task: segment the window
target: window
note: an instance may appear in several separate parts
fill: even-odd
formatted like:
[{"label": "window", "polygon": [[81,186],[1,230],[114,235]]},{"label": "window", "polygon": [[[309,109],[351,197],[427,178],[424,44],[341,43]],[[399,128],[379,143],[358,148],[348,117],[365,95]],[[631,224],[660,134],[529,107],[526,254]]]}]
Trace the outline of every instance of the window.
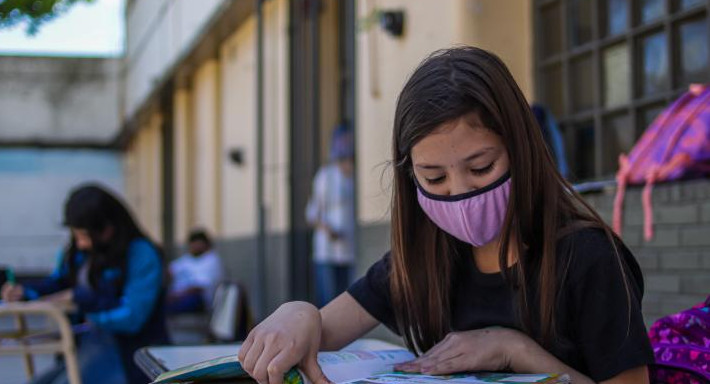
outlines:
[{"label": "window", "polygon": [[618,168],[618,155],[629,151],[648,125],[660,114],[667,105],[686,91],[689,84],[710,81],[710,0],[535,0],[536,100],[550,108],[558,119],[565,138],[573,181],[612,178]]}]

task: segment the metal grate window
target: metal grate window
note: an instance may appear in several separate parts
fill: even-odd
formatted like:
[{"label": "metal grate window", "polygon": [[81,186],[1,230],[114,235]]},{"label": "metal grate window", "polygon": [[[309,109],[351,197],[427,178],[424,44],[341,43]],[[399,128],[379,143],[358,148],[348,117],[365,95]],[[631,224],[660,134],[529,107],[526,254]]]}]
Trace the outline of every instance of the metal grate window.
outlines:
[{"label": "metal grate window", "polygon": [[565,140],[573,181],[612,178],[618,167],[618,154],[627,153],[644,130],[665,107],[687,89],[690,83],[710,83],[710,31],[708,19],[710,0],[535,0],[534,15],[535,29],[536,99],[548,107],[558,118]]}]

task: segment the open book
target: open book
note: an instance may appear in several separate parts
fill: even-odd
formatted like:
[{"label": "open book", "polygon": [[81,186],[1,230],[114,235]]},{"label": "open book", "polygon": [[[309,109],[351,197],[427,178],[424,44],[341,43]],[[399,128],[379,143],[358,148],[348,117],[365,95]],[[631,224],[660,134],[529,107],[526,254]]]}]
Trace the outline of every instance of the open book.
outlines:
[{"label": "open book", "polygon": [[[393,366],[399,363],[409,361],[416,357],[406,349],[393,349],[391,350],[352,350],[333,352],[319,352],[318,361],[325,375],[332,381],[336,383],[363,384],[375,383],[389,384],[396,383],[433,384],[469,384],[502,383],[512,384],[519,383],[569,383],[568,375],[540,374],[480,373],[465,373],[443,376],[431,376],[393,371]],[[236,354],[198,363],[164,373],[157,377],[153,384],[160,384],[190,382],[205,382],[228,379],[249,378],[248,374],[243,370]],[[306,376],[296,369],[292,369],[285,375],[284,384],[309,384]]]}]

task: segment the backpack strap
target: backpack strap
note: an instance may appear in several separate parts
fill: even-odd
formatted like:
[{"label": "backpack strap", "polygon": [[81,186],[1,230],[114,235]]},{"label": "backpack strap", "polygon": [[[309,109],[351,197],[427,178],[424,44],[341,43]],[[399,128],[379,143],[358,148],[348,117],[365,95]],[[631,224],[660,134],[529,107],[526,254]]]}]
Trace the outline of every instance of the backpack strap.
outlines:
[{"label": "backpack strap", "polygon": [[619,155],[619,170],[616,175],[617,187],[613,208],[612,228],[620,238],[622,235],[622,225],[623,203],[630,170],[630,166],[628,156],[623,153]]}]

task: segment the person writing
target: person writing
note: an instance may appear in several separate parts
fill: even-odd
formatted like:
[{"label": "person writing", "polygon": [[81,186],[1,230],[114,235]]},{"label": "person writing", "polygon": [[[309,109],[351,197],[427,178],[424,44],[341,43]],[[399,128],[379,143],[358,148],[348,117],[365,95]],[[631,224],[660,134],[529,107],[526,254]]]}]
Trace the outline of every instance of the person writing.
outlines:
[{"label": "person writing", "polygon": [[[139,348],[152,344],[163,344],[168,342],[162,301],[164,275],[161,251],[140,229],[123,204],[114,196],[98,185],[82,185],[71,192],[64,206],[64,224],[70,229],[71,235],[69,243],[59,254],[59,262],[54,272],[39,284],[32,285],[4,284],[2,288],[2,300],[9,301],[32,300],[39,299],[72,303],[78,308],[79,316],[84,318],[98,330],[78,340],[78,352],[82,382],[125,382],[136,383],[149,381],[133,362],[133,353]],[[104,353],[116,355],[121,365],[99,364]]]},{"label": "person writing", "polygon": [[317,363],[316,352],[341,348],[382,323],[402,337],[407,347],[419,356],[414,360],[394,367],[399,370],[437,375],[465,371],[510,371],[518,373],[568,373],[573,383],[648,383],[647,365],[654,361],[641,312],[643,280],[638,263],[622,242],[558,172],[524,96],[501,60],[487,51],[469,46],[438,51],[422,62],[407,81],[397,100],[392,142],[393,194],[391,213],[391,251],[367,270],[367,274],[320,311],[307,302],[285,303],[251,332],[239,351],[239,358],[246,370],[261,383],[279,383],[285,371],[297,364],[314,383],[328,382]]}]

